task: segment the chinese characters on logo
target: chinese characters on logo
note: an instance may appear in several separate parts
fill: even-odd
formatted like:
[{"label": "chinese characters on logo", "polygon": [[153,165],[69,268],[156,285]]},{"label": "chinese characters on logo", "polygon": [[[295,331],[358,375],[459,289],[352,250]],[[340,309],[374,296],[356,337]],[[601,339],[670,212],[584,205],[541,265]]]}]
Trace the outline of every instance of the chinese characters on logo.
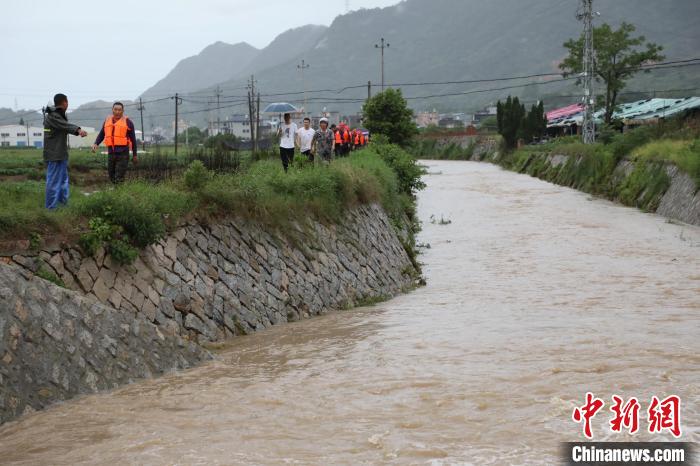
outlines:
[{"label": "chinese characters on logo", "polygon": [[[652,397],[647,411],[648,433],[660,433],[664,431],[668,431],[677,438],[681,436],[680,417],[680,407],[681,401],[678,396],[672,395],[660,401],[656,396]],[[626,401],[617,395],[612,395],[613,404],[610,409],[614,416],[609,423],[611,432],[622,432],[624,428],[634,435],[639,429],[639,418],[640,404],[636,397],[632,397]],[[588,392],[583,406],[576,407],[572,414],[573,420],[578,423],[583,423],[583,434],[589,439],[593,438],[591,422],[594,417],[604,406],[603,400]]]}]

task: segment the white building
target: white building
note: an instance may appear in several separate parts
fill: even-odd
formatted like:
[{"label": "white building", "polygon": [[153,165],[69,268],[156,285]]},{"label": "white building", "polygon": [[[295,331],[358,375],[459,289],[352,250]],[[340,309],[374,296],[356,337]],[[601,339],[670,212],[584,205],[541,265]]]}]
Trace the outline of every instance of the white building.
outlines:
[{"label": "white building", "polygon": [[234,115],[223,122],[223,132],[234,135],[237,138],[243,140],[250,140],[251,136],[249,120],[248,116],[244,115]]},{"label": "white building", "polygon": [[0,127],[0,147],[30,147],[43,148],[43,128],[39,127],[16,125],[5,125]]},{"label": "white building", "polygon": [[98,133],[95,128],[89,127],[80,127],[89,134],[84,138],[77,136],[73,135],[69,135],[69,148],[80,148],[91,147],[97,137]]}]

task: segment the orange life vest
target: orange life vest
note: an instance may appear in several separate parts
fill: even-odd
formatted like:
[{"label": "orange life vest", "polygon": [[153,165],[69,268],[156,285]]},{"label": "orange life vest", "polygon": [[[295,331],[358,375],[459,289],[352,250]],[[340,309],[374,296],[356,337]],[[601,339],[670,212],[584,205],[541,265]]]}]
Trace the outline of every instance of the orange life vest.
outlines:
[{"label": "orange life vest", "polygon": [[343,130],[339,129],[335,132],[335,141],[337,145],[342,144],[343,142],[343,138],[342,131]]},{"label": "orange life vest", "polygon": [[113,117],[111,116],[106,118],[104,125],[104,135],[105,133],[104,143],[107,147],[124,146],[131,146],[130,142],[127,136],[128,128],[128,117],[124,116],[115,122],[113,122]]},{"label": "orange life vest", "polygon": [[344,142],[346,143],[350,143],[351,139],[350,134],[348,130],[344,130]]},{"label": "orange life vest", "polygon": [[356,131],[355,133],[354,140],[354,145],[360,145],[360,132]]},{"label": "orange life vest", "polygon": [[363,132],[361,130],[359,133],[359,139],[360,145],[364,145],[365,143],[365,137]]}]

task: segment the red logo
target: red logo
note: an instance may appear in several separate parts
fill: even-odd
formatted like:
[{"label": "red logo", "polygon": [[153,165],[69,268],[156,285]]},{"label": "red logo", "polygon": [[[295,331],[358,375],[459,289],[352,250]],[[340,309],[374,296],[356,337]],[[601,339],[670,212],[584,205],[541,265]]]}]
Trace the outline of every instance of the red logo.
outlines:
[{"label": "red logo", "polygon": [[[680,411],[681,400],[677,395],[671,395],[661,401],[657,396],[652,396],[647,412],[648,428],[648,433],[660,433],[667,431],[677,438],[681,436]],[[641,407],[637,397],[631,397],[627,401],[616,395],[612,395],[613,404],[609,410],[615,415],[609,422],[611,432],[621,433],[625,428],[632,434],[638,433],[640,420],[639,412]],[[603,400],[594,396],[591,392],[587,392],[584,405],[575,407],[571,416],[576,423],[583,423],[583,434],[589,439],[593,438],[591,421],[604,405]]]},{"label": "red logo", "polygon": [[661,432],[664,430],[668,430],[677,438],[681,436],[680,421],[680,397],[673,395],[661,401],[655,396],[653,396],[647,412],[648,416],[649,426],[648,430],[650,433]]},{"label": "red logo", "polygon": [[639,428],[639,412],[640,406],[637,398],[634,397],[630,398],[623,406],[623,399],[616,395],[612,396],[614,403],[610,410],[616,415],[610,422],[610,427],[612,432],[621,432],[623,427],[629,430],[630,434],[633,434],[637,432]]},{"label": "red logo", "polygon": [[591,420],[604,405],[604,403],[601,399],[597,398],[589,391],[586,395],[586,402],[583,406],[575,408],[572,415],[574,421],[578,423],[584,421],[584,426],[583,430],[586,437],[590,439],[593,437],[591,427]]}]

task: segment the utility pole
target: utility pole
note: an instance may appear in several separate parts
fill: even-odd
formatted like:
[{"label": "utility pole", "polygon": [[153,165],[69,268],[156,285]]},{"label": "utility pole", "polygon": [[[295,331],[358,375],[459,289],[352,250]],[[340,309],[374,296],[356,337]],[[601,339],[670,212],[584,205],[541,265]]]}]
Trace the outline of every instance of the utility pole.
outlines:
[{"label": "utility pole", "polygon": [[368,81],[367,88],[367,98],[368,100],[371,99],[371,81]]},{"label": "utility pole", "polygon": [[142,150],[145,151],[145,135],[144,126],[143,113],[144,107],[142,102],[142,98],[140,96],[139,100],[139,104],[137,108],[137,109],[140,113],[140,117],[142,136]]},{"label": "utility pole", "polygon": [[306,114],[308,113],[306,107],[307,103],[306,96],[306,89],[304,77],[304,70],[309,68],[311,66],[308,64],[306,64],[304,59],[302,59],[301,64],[296,67],[301,70],[302,83],[303,89],[303,97],[304,113]]},{"label": "utility pole", "polygon": [[385,40],[382,36],[380,43],[382,44],[375,44],[375,48],[380,49],[381,49],[381,87],[383,93],[385,87],[384,70],[384,49],[390,47],[390,43],[385,43]]},{"label": "utility pole", "polygon": [[217,135],[221,133],[220,112],[220,99],[222,92],[220,88],[221,87],[217,85],[216,89],[217,111]]},{"label": "utility pole", "polygon": [[595,143],[595,121],[594,117],[595,107],[594,79],[595,69],[593,42],[593,0],[581,0],[581,10],[577,16],[579,20],[584,22],[584,38],[583,63],[583,74],[584,94],[583,98],[584,112],[584,116],[582,130],[583,144],[591,144]]},{"label": "utility pole", "polygon": [[260,102],[261,98],[260,96],[260,92],[258,91],[257,95],[256,114],[255,144],[256,150],[259,145],[259,138],[260,118]]},{"label": "utility pole", "polygon": [[178,93],[176,93],[174,98],[175,102],[175,127],[174,125],[175,133],[175,155],[177,158],[178,146],[178,128],[179,110],[179,106],[181,102],[181,97],[180,99]]},{"label": "utility pole", "polygon": [[[255,80],[252,74],[248,86],[248,95],[249,117],[250,135],[253,153],[256,153],[257,149],[257,134],[259,114],[259,109],[256,110]],[[259,101],[259,95],[258,97],[258,103]]]}]

